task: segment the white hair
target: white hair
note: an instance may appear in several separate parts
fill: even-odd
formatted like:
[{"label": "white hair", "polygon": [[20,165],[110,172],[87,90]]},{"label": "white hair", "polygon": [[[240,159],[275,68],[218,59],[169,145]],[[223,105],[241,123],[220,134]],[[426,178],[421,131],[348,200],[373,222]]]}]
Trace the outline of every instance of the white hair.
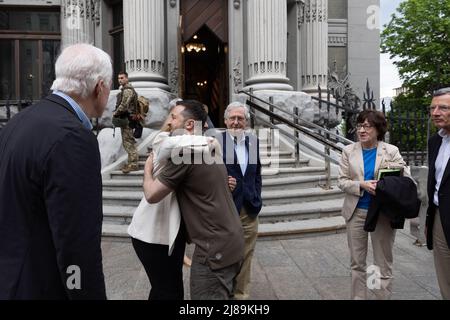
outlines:
[{"label": "white hair", "polygon": [[172,99],[169,103],[169,110],[171,110],[177,105],[175,104],[179,101],[183,101],[182,100],[181,98],[174,98],[176,99]]},{"label": "white hair", "polygon": [[231,103],[227,106],[227,107],[224,113],[224,118],[227,119],[229,118],[229,113],[233,110],[239,108],[244,108],[245,119],[248,121],[249,119],[250,121],[250,113],[248,107],[243,103],[236,101]]},{"label": "white hair", "polygon": [[100,80],[104,80],[106,87],[111,84],[113,72],[111,58],[107,53],[100,49],[88,44],[75,44],[64,49],[58,58],[55,65],[55,70],[56,78],[51,88],[53,90],[57,90],[67,94],[71,93],[86,99],[94,90],[97,84]]}]

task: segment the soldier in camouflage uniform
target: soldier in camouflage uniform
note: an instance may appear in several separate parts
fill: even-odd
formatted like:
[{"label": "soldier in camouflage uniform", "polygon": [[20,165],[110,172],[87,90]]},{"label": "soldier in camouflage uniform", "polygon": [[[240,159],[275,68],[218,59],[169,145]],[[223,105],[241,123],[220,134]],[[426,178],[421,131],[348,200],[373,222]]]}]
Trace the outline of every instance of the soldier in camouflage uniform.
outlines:
[{"label": "soldier in camouflage uniform", "polygon": [[[123,118],[128,118],[131,122],[136,112],[138,96],[132,85],[128,83],[128,74],[125,72],[120,72],[118,76],[118,81],[120,85],[120,92],[117,97],[117,102],[116,109],[113,116]],[[121,169],[123,173],[127,173],[138,170],[138,156],[135,139],[133,135],[133,129],[128,125],[121,128],[122,142],[124,148],[128,154],[128,163],[124,165]]]}]

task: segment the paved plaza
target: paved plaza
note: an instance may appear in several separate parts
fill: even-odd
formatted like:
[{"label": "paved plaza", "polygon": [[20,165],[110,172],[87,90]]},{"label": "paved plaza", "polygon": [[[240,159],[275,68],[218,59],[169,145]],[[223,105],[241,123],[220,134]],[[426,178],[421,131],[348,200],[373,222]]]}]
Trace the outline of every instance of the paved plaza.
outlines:
[{"label": "paved plaza", "polygon": [[[258,300],[323,300],[348,299],[350,295],[350,285],[349,254],[345,233],[286,240],[269,240],[257,242],[253,266],[251,299]],[[397,232],[394,249],[394,272],[393,299],[431,300],[440,299],[440,295],[434,269],[432,252],[423,247],[413,245],[415,238],[410,235],[408,230],[401,230]],[[115,242],[106,240],[102,243],[107,293],[109,299],[141,300],[147,299],[150,286],[145,272],[136,255],[130,242]],[[184,267],[185,299],[189,299],[189,268]],[[368,264],[372,263],[372,251],[369,249]],[[193,246],[187,246],[187,254],[192,255]]]}]

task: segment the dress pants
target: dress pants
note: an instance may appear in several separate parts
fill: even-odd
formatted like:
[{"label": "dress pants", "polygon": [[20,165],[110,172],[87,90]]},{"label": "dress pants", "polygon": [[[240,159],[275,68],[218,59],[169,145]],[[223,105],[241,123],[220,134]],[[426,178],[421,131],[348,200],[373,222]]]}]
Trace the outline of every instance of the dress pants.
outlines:
[{"label": "dress pants", "polygon": [[[367,210],[357,208],[352,217],[347,223],[347,236],[351,259],[351,299],[367,299],[367,290],[368,286],[367,275],[367,266],[366,262],[368,246],[368,232],[364,231],[364,226],[367,213]],[[379,267],[380,272],[379,287],[371,288],[377,299],[381,300],[390,299],[392,292],[392,272],[393,256],[392,252],[396,230],[391,228],[389,219],[380,213],[375,230],[376,231],[370,233],[373,250],[375,266]]]},{"label": "dress pants", "polygon": [[440,213],[438,209],[435,214],[435,218],[433,226],[433,251],[435,267],[439,286],[441,292],[442,298],[446,300],[450,300],[450,250],[446,240],[441,221]]},{"label": "dress pants", "polygon": [[180,230],[175,241],[174,247],[171,256],[168,255],[168,245],[152,244],[148,243],[132,238],[132,243],[138,257],[143,265],[149,279],[151,286],[149,300],[184,300],[183,271],[183,261],[186,243],[184,234],[180,225]]},{"label": "dress pants", "polygon": [[259,222],[258,217],[250,217],[243,206],[240,213],[240,218],[244,233],[244,257],[242,265],[239,273],[236,278],[236,282],[233,294],[235,300],[244,300],[249,298],[250,294],[251,266],[253,256],[257,238]]}]

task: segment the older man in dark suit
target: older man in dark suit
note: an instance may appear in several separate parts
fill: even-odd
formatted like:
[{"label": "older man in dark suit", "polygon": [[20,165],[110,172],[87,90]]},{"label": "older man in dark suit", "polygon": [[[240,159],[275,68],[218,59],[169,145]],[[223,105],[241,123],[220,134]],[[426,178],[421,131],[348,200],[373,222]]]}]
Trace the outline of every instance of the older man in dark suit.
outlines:
[{"label": "older man in dark suit", "polygon": [[449,159],[450,155],[450,87],[434,91],[433,98],[430,107],[430,112],[432,120],[439,132],[431,137],[428,143],[429,159],[428,189],[429,205],[427,213],[426,228],[427,245],[430,250],[433,249],[436,272],[440,289],[443,299],[450,300],[450,163]]},{"label": "older man in dark suit", "polygon": [[261,166],[259,154],[259,144],[258,139],[255,135],[249,134],[246,131],[250,115],[246,106],[239,102],[234,102],[228,105],[224,116],[227,129],[219,139],[222,143],[223,151],[223,159],[226,165],[230,181],[230,186],[235,186],[233,193],[233,199],[239,214],[244,233],[245,243],[243,264],[237,277],[234,292],[234,298],[238,300],[244,300],[249,298],[250,294],[251,263],[257,238],[258,228],[258,215],[262,207],[261,188],[262,190]]},{"label": "older man in dark suit", "polygon": [[52,87],[53,93],[38,103],[15,116],[3,129],[0,136],[0,299],[106,299],[101,250],[102,206],[102,187],[99,148],[89,118],[100,117],[105,109],[109,96],[112,77],[112,67],[110,57],[102,50],[86,44],[77,44],[65,49],[56,62],[56,78]]}]

